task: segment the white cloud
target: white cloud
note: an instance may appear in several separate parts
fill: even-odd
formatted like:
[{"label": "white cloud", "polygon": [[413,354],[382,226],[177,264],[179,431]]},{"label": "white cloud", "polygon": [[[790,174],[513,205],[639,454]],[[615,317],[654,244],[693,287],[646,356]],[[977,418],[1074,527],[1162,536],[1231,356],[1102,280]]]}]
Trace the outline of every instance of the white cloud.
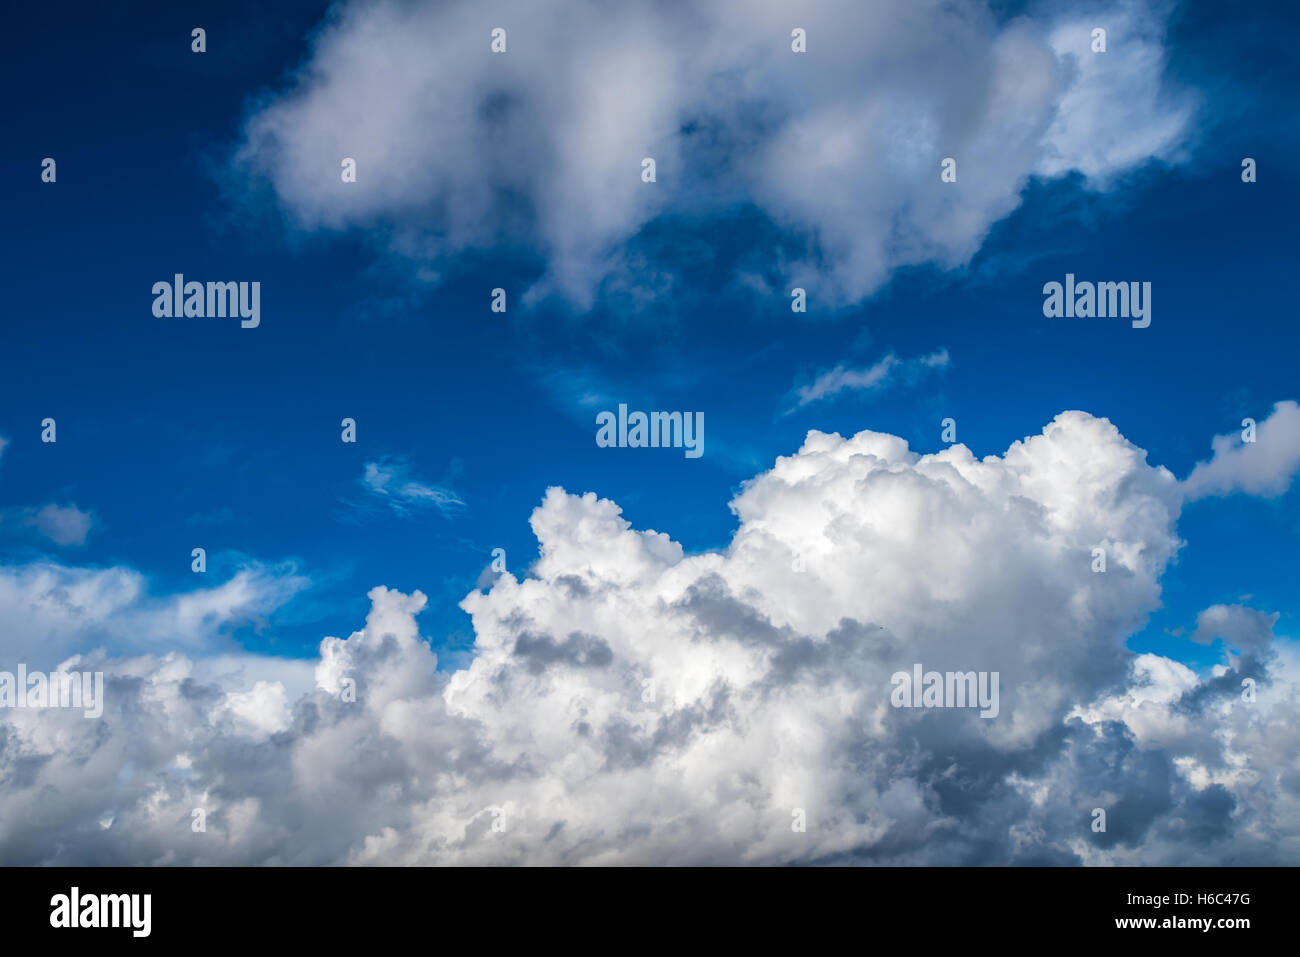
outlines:
[{"label": "white cloud", "polygon": [[[9,521],[13,527],[33,529],[40,535],[60,546],[82,546],[95,523],[93,514],[81,510],[74,505],[61,506],[50,503],[42,507],[31,506],[20,508],[0,510],[0,524]],[[9,442],[4,437],[0,437],[0,458]]]},{"label": "white cloud", "polygon": [[218,585],[165,597],[150,596],[143,576],[129,568],[78,568],[49,561],[19,566],[0,566],[0,621],[4,625],[3,650],[11,661],[24,661],[31,669],[49,668],[68,655],[101,646],[120,653],[157,651],[171,647],[197,651],[208,647],[228,628],[264,617],[307,585],[307,581],[290,567],[246,566]]},{"label": "white cloud", "polygon": [[1241,431],[1215,437],[1212,442],[1214,454],[1210,460],[1198,464],[1183,483],[1187,498],[1191,500],[1237,492],[1273,498],[1285,493],[1300,470],[1300,403],[1286,399],[1275,404],[1270,415],[1256,425],[1254,442],[1245,442]]},{"label": "white cloud", "polygon": [[[1096,186],[1149,159],[1176,160],[1192,112],[1185,94],[1162,92],[1165,55],[1160,17],[1141,2],[1119,2],[1092,18],[1112,29],[1109,52],[1093,55],[1086,26],[1051,10],[1002,22],[980,4],[830,0],[801,6],[796,17],[778,1],[680,6],[631,2],[504,0],[487,13],[475,2],[380,2],[343,4],[320,31],[292,89],[266,102],[249,119],[236,161],[241,172],[264,176],[295,223],[304,229],[369,229],[413,265],[412,274],[437,278],[460,252],[527,242],[541,250],[548,272],[527,298],[556,293],[587,308],[606,279],[619,289],[662,286],[663,275],[628,246],[641,227],[666,211],[708,217],[749,201],[809,244],[807,255],[784,265],[787,280],[814,287],[824,304],[862,300],[903,266],[931,262],[950,268],[968,262],[994,223],[1015,209],[1028,178],[1081,172]],[[789,32],[795,19],[808,31],[808,53],[791,53]],[[508,53],[489,53],[489,30],[508,29]],[[958,183],[940,183],[940,161],[957,159]],[[641,160],[648,155],[657,161],[657,183],[641,182]],[[357,160],[357,182],[341,183],[341,158]]]},{"label": "white cloud", "polygon": [[22,523],[36,529],[39,533],[60,546],[79,546],[84,544],[93,524],[93,516],[88,512],[83,512],[74,505],[64,506],[49,504],[39,509],[33,508],[26,509]]},{"label": "white cloud", "polygon": [[794,401],[789,412],[819,400],[832,397],[848,390],[878,392],[901,380],[913,381],[931,370],[946,368],[951,361],[946,349],[931,354],[908,359],[900,359],[891,352],[869,367],[858,369],[849,368],[842,364],[817,376],[814,381],[795,390]]},{"label": "white cloud", "polygon": [[[727,549],[690,556],[665,533],[632,528],[612,501],[550,489],[531,519],[541,556],[523,580],[506,573],[462,602],[475,627],[475,657],[469,668],[445,675],[416,623],[426,598],[375,587],[364,627],[345,638],[325,638],[309,691],[301,667],[277,675],[274,664],[200,667],[181,654],[78,661],[110,673],[104,722],[58,712],[0,712],[0,854],[13,863],[676,863],[853,861],[890,863],[1293,862],[1300,858],[1296,722],[1299,675],[1289,641],[1258,643],[1203,680],[1175,661],[1127,653],[1124,642],[1160,603],[1159,577],[1178,549],[1179,483],[1105,421],[1070,411],[1002,455],[977,460],[962,445],[921,456],[896,437],[866,431],[850,438],[811,432],[801,449],[744,485],[732,505],[740,524]],[[928,669],[1000,672],[1000,715],[991,721],[965,710],[900,710],[889,707],[890,674],[919,662]],[[1091,572],[1091,548],[1101,544],[1111,555],[1105,575]],[[1090,832],[1093,806],[1110,807],[1108,833]],[[1259,680],[1259,700],[1248,706],[1239,696],[1243,676]],[[208,809],[206,834],[189,831],[190,810]],[[790,829],[794,808],[807,812],[807,833]]]},{"label": "white cloud", "polygon": [[403,462],[393,460],[365,463],[362,482],[368,491],[388,505],[393,511],[402,514],[417,508],[433,507],[446,515],[464,506],[464,502],[450,489],[425,483],[411,477],[409,467]]},{"label": "white cloud", "polygon": [[[1049,35],[1050,46],[1070,79],[1065,93],[1056,104],[1053,120],[1046,134],[1037,171],[1052,177],[1078,171],[1096,186],[1104,186],[1116,174],[1150,158],[1179,159],[1179,144],[1192,119],[1194,100],[1183,92],[1174,97],[1163,95],[1158,79],[1164,69],[1163,26],[1139,4],[1112,7],[1056,25]],[[1092,31],[1100,26],[1107,31],[1107,52],[1092,53]]]},{"label": "white cloud", "polygon": [[235,733],[255,737],[260,737],[284,730],[289,724],[289,703],[284,685],[278,682],[257,681],[248,692],[228,692],[212,714],[210,720],[232,720],[236,726]]}]

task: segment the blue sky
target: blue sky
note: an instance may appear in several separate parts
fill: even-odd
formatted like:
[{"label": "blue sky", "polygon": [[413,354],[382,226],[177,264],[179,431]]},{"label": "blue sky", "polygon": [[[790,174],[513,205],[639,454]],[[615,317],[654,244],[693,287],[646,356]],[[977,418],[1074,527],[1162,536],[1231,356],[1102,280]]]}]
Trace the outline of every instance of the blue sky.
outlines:
[{"label": "blue sky", "polygon": [[[110,675],[104,731],[56,714],[4,713],[0,766],[32,768],[0,786],[0,859],[8,863],[409,863],[448,862],[1295,863],[1300,520],[1296,238],[1295,8],[1136,0],[895,5],[826,0],[788,16],[779,6],[450,2],[99,4],[57,2],[10,11],[0,408],[0,668],[54,666],[76,652]],[[916,660],[1003,673],[1002,721],[887,709],[888,672]],[[179,272],[189,280],[261,282],[260,323],[154,316],[152,287]],[[596,413],[619,408],[704,413],[704,453],[597,445]],[[1046,318],[1043,286],[1065,278],[1151,283],[1151,320]],[[1086,570],[1096,535],[1115,540],[1105,578]],[[220,839],[191,836],[189,816],[204,801]],[[495,845],[483,814],[505,808],[517,825]],[[1241,674],[1262,679],[1258,710],[1235,702]],[[1087,827],[1096,803],[1115,812],[1109,836]],[[967,461],[940,436],[947,418],[977,460]],[[813,828],[791,836],[790,807],[809,809]],[[509,52],[491,53],[489,29],[509,26]],[[1243,418],[1260,423],[1258,443],[1238,441]],[[357,158],[357,183],[341,181],[340,157]],[[791,49],[790,26],[807,27],[807,53]],[[1095,25],[1110,33],[1105,53],[1087,48]],[[959,179],[942,183],[939,160],[952,154]],[[642,156],[657,157],[657,181],[641,181]],[[807,290],[807,313],[791,312],[793,287]],[[499,547],[510,574],[488,570]]]},{"label": "blue sky", "polygon": [[[267,191],[249,193],[228,169],[246,115],[302,60],[319,5],[280,5],[269,20],[245,4],[205,4],[183,12],[159,4],[126,20],[95,4],[13,11],[27,40],[17,55],[10,127],[5,347],[0,357],[0,433],[10,440],[0,478],[6,506],[72,501],[96,517],[84,546],[60,550],[22,536],[0,543],[10,562],[47,554],[67,563],[139,568],[159,594],[191,587],[190,548],[208,548],[211,575],[226,575],[241,562],[291,563],[314,582],[258,632],[230,637],[253,650],[303,656],[364,611],[364,591],[377,582],[432,595],[425,626],[451,649],[468,643],[467,617],[455,607],[500,546],[517,569],[537,555],[526,519],[550,484],[615,499],[635,526],[667,531],[690,551],[724,547],[737,524],[725,505],[740,483],[798,447],[806,430],[893,432],[923,453],[940,448],[940,419],[954,416],[959,439],[979,455],[998,453],[1069,408],[1104,416],[1179,478],[1208,456],[1210,439],[1296,395],[1294,224],[1300,209],[1287,165],[1298,143],[1289,101],[1297,70],[1209,4],[1180,11],[1169,34],[1170,73],[1203,99],[1185,161],[1144,163],[1097,191],[1077,175],[1029,181],[1018,208],[997,222],[968,265],[906,267],[866,301],[826,308],[813,287],[807,316],[792,315],[786,294],[761,295],[730,280],[779,245],[800,242],[743,199],[704,219],[678,214],[648,224],[629,241],[679,276],[672,292],[627,314],[616,295],[586,311],[553,300],[491,314],[490,289],[525,290],[542,269],[537,253],[518,243],[445,261],[446,281],[421,284],[354,232],[318,234],[286,227]],[[1293,628],[1300,515],[1295,492],[1269,501],[1239,494],[1189,505],[1179,527],[1188,545],[1164,579],[1166,607],[1131,645],[1205,664],[1213,654],[1162,632],[1192,623],[1199,608],[1249,595]],[[594,412],[624,401],[634,408],[705,410],[707,454],[699,460],[594,446]],[[194,279],[261,278],[264,322],[258,329],[152,317],[150,285],[179,271]],[[1043,319],[1040,287],[1066,274],[1151,281],[1155,289],[1152,327]],[[908,359],[946,348],[950,367],[877,393],[850,392],[783,416],[792,390],[833,365],[869,366],[891,352]],[[465,507],[398,515],[367,502],[360,481],[365,461],[402,460],[419,479],[456,490]],[[211,53],[194,55],[185,41],[192,22],[207,24]],[[1237,174],[1242,156],[1257,158],[1260,181],[1246,186]],[[46,154],[58,160],[57,184],[41,184],[37,164]],[[39,443],[39,421],[56,417],[59,443]],[[357,445],[338,441],[343,416],[359,421]],[[1283,11],[1263,11],[1283,32],[1296,26]]]}]

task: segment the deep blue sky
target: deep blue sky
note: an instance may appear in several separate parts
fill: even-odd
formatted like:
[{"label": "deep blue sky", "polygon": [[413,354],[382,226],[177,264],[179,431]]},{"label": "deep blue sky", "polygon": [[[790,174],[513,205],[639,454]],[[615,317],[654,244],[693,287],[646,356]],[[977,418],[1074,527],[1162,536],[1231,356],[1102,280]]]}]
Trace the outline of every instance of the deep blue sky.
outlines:
[{"label": "deep blue sky", "polygon": [[[73,501],[98,519],[84,548],[54,549],[25,538],[0,538],[0,559],[137,567],[160,594],[194,587],[189,549],[206,546],[212,585],[242,561],[293,562],[315,583],[260,630],[231,636],[252,649],[308,656],[322,636],[358,628],[376,583],[431,596],[422,624],[439,651],[466,647],[470,628],[457,604],[500,546],[517,574],[537,555],[527,518],[550,484],[614,499],[634,526],[665,531],[691,551],[725,546],[736,523],[726,505],[741,481],[797,448],[807,430],[894,432],[920,451],[938,450],[941,418],[956,418],[959,439],[979,455],[998,453],[1069,408],[1104,416],[1180,478],[1210,453],[1210,439],[1300,393],[1296,364],[1297,242],[1295,58],[1269,38],[1294,36],[1300,16],[1289,3],[1254,11],[1248,30],[1222,4],[1192,4],[1173,19],[1170,74],[1203,96],[1189,161],[1171,168],[1149,164],[1103,194],[1074,179],[1030,183],[1020,208],[996,227],[968,269],[909,269],[864,305],[792,316],[787,297],[761,298],[726,283],[733,268],[788,240],[754,208],[737,207],[722,221],[659,220],[633,242],[646,250],[676,250],[683,279],[672,298],[630,317],[613,301],[580,314],[557,302],[490,313],[490,289],[524,290],[542,269],[525,249],[455,261],[444,284],[418,288],[359,237],[307,236],[285,229],[270,197],[241,191],[228,166],[247,112],[301,62],[325,5],[222,3],[133,5],[48,3],[7,10],[4,283],[6,293],[0,359],[0,507]],[[1296,634],[1300,491],[1274,500],[1237,496],[1189,504],[1179,528],[1188,546],[1164,580],[1166,607],[1130,645],[1206,665],[1219,655],[1163,632],[1193,625],[1198,609],[1250,595],[1252,607],[1284,613],[1277,632]],[[705,411],[704,458],[596,448],[594,411],[577,400],[590,387],[637,408]],[[1081,278],[1150,280],[1155,290],[1152,327],[1044,320],[1041,285],[1070,271]],[[789,390],[839,362],[865,367],[891,350],[907,358],[945,348],[953,360],[945,372],[877,396],[855,393],[782,417]],[[262,326],[154,319],[150,287],[180,271],[192,278],[261,280]],[[420,479],[454,488],[467,506],[454,515],[356,510],[364,462],[400,457]],[[210,53],[191,54],[188,31],[206,26]],[[338,441],[344,415],[358,420],[359,444]],[[1258,160],[1259,183],[1240,183],[1241,157]],[[59,443],[39,443],[39,422],[57,418]],[[42,157],[58,159],[58,183],[40,183]]]}]

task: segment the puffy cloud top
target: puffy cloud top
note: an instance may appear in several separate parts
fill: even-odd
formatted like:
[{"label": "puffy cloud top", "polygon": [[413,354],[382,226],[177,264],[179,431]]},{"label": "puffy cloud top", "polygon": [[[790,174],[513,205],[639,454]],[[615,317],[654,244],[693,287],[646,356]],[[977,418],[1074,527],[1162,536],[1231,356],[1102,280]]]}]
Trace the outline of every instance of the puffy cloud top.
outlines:
[{"label": "puffy cloud top", "polygon": [[[467,669],[443,673],[416,622],[426,598],[377,586],[362,630],[322,641],[313,690],[301,690],[300,666],[287,662],[202,667],[182,656],[74,660],[109,672],[103,721],[66,712],[13,710],[0,714],[0,850],[10,862],[423,863],[1144,862],[1295,861],[1300,853],[1294,764],[1298,674],[1293,648],[1262,633],[1207,680],[1159,656],[1132,657],[1123,642],[1159,603],[1159,575],[1177,551],[1181,486],[1104,420],[1069,411],[1004,454],[978,460],[962,445],[924,456],[889,434],[809,435],[801,448],[746,484],[731,504],[740,524],[727,549],[689,556],[666,533],[633,528],[613,501],[551,489],[531,519],[541,556],[522,580],[506,573],[462,601],[475,629],[475,657]],[[920,663],[926,671],[998,672],[1001,704],[994,719],[968,709],[892,708],[891,675]],[[1091,808],[1108,808],[1108,831],[1091,832]],[[192,808],[207,809],[207,832],[190,831]],[[1242,679],[1258,682],[1257,701],[1240,697]],[[1094,547],[1108,554],[1105,574],[1092,571]]]},{"label": "puffy cloud top", "polygon": [[[823,0],[794,8],[777,0],[729,4],[505,0],[496,3],[353,0],[330,16],[291,89],[265,102],[250,116],[236,165],[266,178],[291,218],[306,229],[375,228],[425,276],[438,275],[451,255],[504,243],[531,243],[543,254],[549,270],[532,297],[553,293],[588,307],[604,279],[618,273],[624,286],[646,269],[628,270],[628,243],[646,223],[667,211],[709,216],[748,202],[808,243],[808,255],[784,265],[789,279],[818,284],[822,302],[854,301],[871,294],[899,267],[931,261],[950,268],[970,259],[994,222],[1012,212],[1029,177],[1081,173],[1098,189],[1119,173],[1152,159],[1176,161],[1193,111],[1189,94],[1164,87],[1163,23],[1145,3],[1119,3],[1082,21],[1041,6],[1037,15],[1001,21],[982,5],[923,0]],[[1100,23],[1110,30],[1107,53],[1092,53],[1091,29]],[[940,162],[957,160],[957,184],[940,182]],[[507,30],[507,52],[491,53],[490,31]],[[339,166],[345,157],[356,160],[356,182],[343,183]],[[793,28],[806,30],[807,53],[791,52]],[[657,182],[640,180],[644,157],[657,161]]]}]

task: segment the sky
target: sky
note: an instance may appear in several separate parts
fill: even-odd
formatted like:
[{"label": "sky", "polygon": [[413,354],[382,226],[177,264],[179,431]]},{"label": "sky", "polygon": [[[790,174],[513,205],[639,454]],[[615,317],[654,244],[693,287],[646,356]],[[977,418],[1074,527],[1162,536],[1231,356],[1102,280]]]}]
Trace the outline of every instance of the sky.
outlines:
[{"label": "sky", "polygon": [[[1296,749],[1300,431],[1294,323],[1297,197],[1285,165],[1297,153],[1295,11],[1276,3],[1241,11],[1210,3],[853,3],[698,5],[351,1],[334,4],[50,4],[11,12],[0,379],[0,668],[103,670],[109,677],[104,718],[16,709],[0,712],[0,860],[11,863],[1293,863],[1300,859]],[[889,710],[890,673],[915,663],[1002,673],[1001,716]],[[703,453],[599,445],[597,414],[627,409],[703,414]],[[1044,315],[1044,285],[1077,281],[1150,283],[1150,323]],[[260,282],[260,322],[155,315],[155,282]],[[1111,808],[1109,832],[1088,828],[1092,807]],[[1239,701],[1240,677],[1260,682],[1259,701]],[[791,807],[811,811],[807,832],[790,831]]]}]

